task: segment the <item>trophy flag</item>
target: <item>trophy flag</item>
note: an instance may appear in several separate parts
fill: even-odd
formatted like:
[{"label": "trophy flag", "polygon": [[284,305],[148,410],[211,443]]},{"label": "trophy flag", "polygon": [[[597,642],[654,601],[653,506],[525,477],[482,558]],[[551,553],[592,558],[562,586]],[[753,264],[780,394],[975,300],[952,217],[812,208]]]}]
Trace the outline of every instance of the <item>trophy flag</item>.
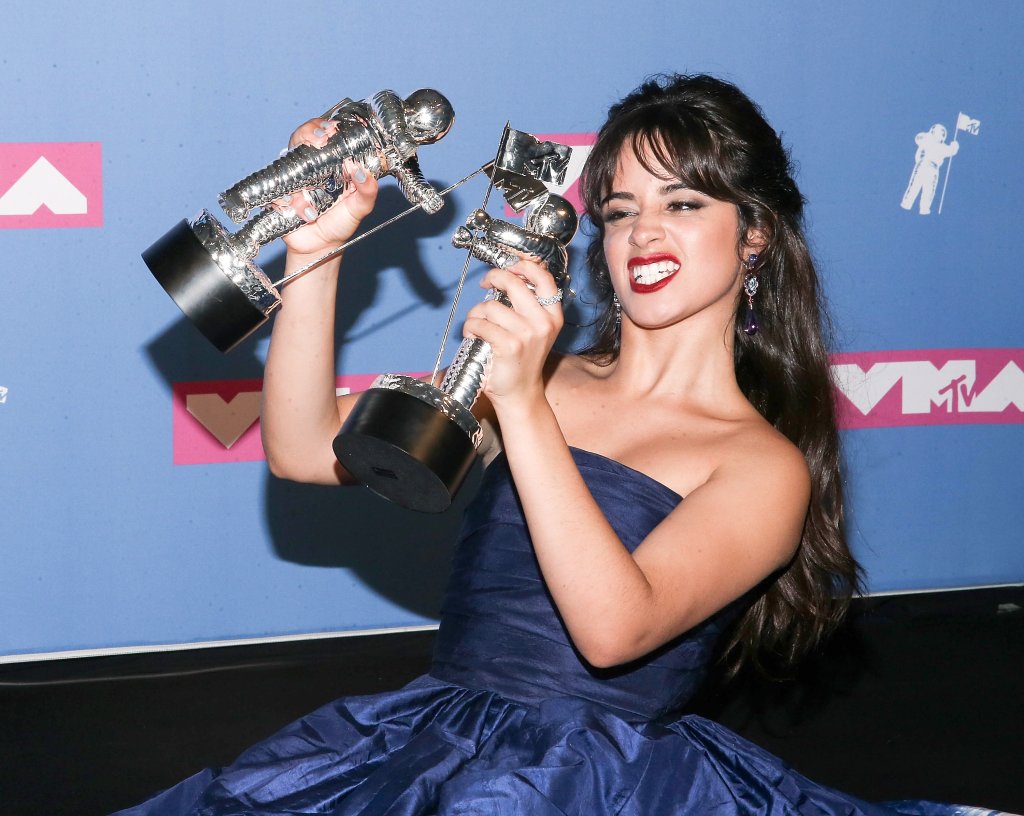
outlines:
[{"label": "trophy flag", "polygon": [[563,183],[571,154],[571,148],[565,145],[548,141],[541,141],[530,134],[506,126],[496,160],[490,174],[493,184],[500,189],[510,207],[518,213],[533,201],[548,193],[548,184],[558,185]]}]

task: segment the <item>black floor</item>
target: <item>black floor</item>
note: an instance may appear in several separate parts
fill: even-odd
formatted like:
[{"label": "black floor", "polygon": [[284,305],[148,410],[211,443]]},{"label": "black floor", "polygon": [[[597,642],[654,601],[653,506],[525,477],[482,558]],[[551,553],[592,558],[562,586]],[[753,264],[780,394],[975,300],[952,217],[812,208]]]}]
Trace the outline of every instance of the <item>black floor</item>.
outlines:
[{"label": "black floor", "polygon": [[[872,800],[919,798],[980,805],[1024,814],[1024,587],[871,599],[858,603],[853,616],[826,652],[791,681],[777,682],[748,678],[726,689],[706,693],[696,708],[785,759],[809,777]],[[394,688],[428,668],[432,633],[417,633],[0,666],[0,816],[92,816],[128,806],[205,766],[228,763],[239,751],[293,719],[338,696]]]}]

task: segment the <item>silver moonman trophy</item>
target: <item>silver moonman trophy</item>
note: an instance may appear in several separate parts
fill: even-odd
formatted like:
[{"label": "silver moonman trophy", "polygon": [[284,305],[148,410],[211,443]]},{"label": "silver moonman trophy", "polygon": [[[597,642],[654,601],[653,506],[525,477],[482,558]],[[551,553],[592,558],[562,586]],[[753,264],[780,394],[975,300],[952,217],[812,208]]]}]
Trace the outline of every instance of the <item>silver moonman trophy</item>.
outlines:
[{"label": "silver moonman trophy", "polygon": [[[440,512],[448,507],[474,462],[483,432],[471,409],[484,384],[491,358],[491,346],[480,339],[464,339],[439,388],[429,382],[395,374],[382,374],[359,399],[332,444],[339,461],[357,479],[378,494],[406,508],[426,512]],[[564,198],[547,192],[546,184],[562,184],[571,148],[545,141],[506,127],[495,162],[487,167],[493,186],[499,187],[514,210],[525,210],[524,227],[491,218],[483,207],[473,212],[453,236],[453,245],[468,250],[467,265],[472,256],[495,267],[509,268],[525,256],[545,263],[559,286],[559,295],[569,284],[567,245],[577,230],[578,218],[572,206]],[[512,307],[505,293],[493,289],[487,297]]]},{"label": "silver moonman trophy", "polygon": [[[269,207],[275,199],[302,191],[319,216],[332,206],[349,182],[344,165],[352,159],[378,178],[387,175],[395,177],[404,195],[414,207],[433,214],[443,206],[442,196],[425,181],[418,166],[417,149],[442,139],[454,122],[454,111],[446,98],[434,89],[419,89],[403,100],[387,89],[364,101],[343,100],[324,114],[337,128],[322,148],[301,144],[220,194],[219,203],[230,218],[243,226],[232,235],[205,209],[191,221],[182,220],[142,254],[152,274],[202,334],[220,350],[227,352],[266,321],[282,300],[277,287],[298,274],[274,285],[253,260],[264,245],[295,230],[307,223],[294,210]],[[266,208],[250,218],[249,213],[255,208]]]}]

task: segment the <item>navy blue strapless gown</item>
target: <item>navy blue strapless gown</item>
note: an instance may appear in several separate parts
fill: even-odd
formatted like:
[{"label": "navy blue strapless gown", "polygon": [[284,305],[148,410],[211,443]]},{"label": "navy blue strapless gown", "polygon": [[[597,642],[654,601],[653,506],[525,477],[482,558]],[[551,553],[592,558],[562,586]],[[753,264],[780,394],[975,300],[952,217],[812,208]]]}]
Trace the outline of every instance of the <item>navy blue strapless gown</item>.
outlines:
[{"label": "navy blue strapless gown", "polygon": [[[712,721],[695,716],[672,716],[698,688],[719,636],[736,611],[727,609],[646,658],[613,670],[594,670],[576,652],[540,577],[521,510],[503,456],[487,469],[478,497],[468,511],[442,615],[432,672],[397,691],[338,700],[310,714],[245,752],[230,768],[200,773],[121,816],[330,813],[387,816],[487,814],[666,816],[670,814],[774,814],[990,813],[921,802],[874,806],[810,782],[774,757]],[[575,449],[576,462],[594,496],[627,547],[634,548],[681,500],[676,493],[645,475],[598,455]]]}]

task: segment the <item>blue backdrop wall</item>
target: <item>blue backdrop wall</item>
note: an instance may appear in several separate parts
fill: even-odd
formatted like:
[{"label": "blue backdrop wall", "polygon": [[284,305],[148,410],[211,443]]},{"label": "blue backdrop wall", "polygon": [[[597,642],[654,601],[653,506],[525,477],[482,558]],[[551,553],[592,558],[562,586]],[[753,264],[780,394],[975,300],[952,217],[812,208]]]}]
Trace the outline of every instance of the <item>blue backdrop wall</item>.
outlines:
[{"label": "blue backdrop wall", "polygon": [[[424,625],[433,623],[460,508],[429,518],[395,508],[361,490],[313,488],[274,480],[260,458],[257,409],[265,329],[227,356],[212,349],[183,318],[143,266],[138,254],[179,220],[216,205],[216,194],[275,157],[293,127],[343,98],[434,86],[450,97],[459,118],[448,138],[420,153],[427,178],[446,186],[489,159],[504,124],[586,145],[608,105],[653,72],[711,71],[737,82],[758,101],[792,148],[837,328],[834,370],[845,429],[852,540],[875,592],[1024,581],[1021,455],[1024,387],[1018,231],[1023,121],[1020,83],[1024,7],[1012,2],[793,3],[723,2],[517,2],[497,24],[474,2],[254,4],[216,0],[126,4],[56,1],[8,8],[0,34],[0,464],[0,660],[58,652]],[[460,187],[437,216],[416,215],[352,250],[345,264],[339,328],[341,386],[358,388],[380,371],[422,371],[431,368],[462,259],[449,236],[483,194],[483,182]],[[405,203],[388,181],[376,218],[395,213]],[[273,277],[280,270],[282,249],[274,245],[258,259]],[[571,314],[586,322],[585,292]]]}]

